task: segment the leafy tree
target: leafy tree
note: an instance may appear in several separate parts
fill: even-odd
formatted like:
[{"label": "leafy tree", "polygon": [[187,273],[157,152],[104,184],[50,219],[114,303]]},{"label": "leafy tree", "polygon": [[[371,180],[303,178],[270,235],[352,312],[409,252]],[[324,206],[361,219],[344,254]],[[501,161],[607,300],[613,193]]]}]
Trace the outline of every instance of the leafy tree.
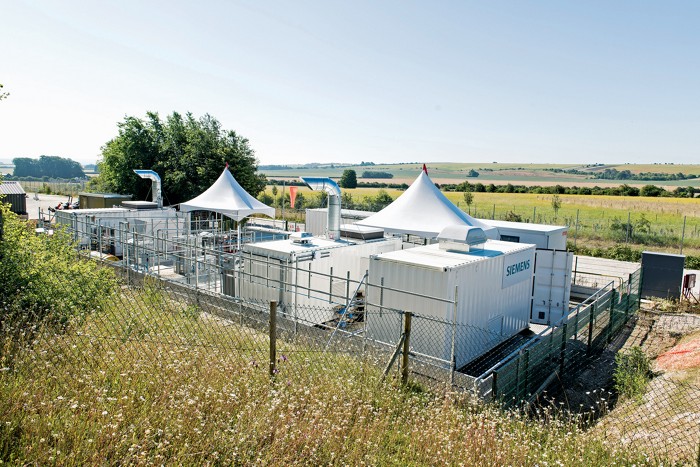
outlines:
[{"label": "leafy tree", "polygon": [[172,204],[183,202],[201,194],[219,177],[227,162],[232,174],[243,188],[253,196],[257,196],[265,187],[265,176],[257,173],[257,161],[247,139],[243,138],[233,131],[224,130],[216,119],[207,114],[197,120],[190,112],[184,115],[174,112],[163,121],[156,112],[148,112],[145,119],[129,116],[118,124],[119,135],[106,143],[102,149],[102,160],[99,165],[100,175],[94,179],[93,187],[101,190],[131,194],[137,199],[146,199],[151,185],[133,173],[133,169],[150,169],[156,171],[162,179],[164,197]]},{"label": "leafy tree", "polygon": [[393,174],[389,173],[390,172],[378,171],[363,171],[362,173],[362,177],[360,178],[372,178],[385,179],[389,179],[393,178]]},{"label": "leafy tree", "polygon": [[476,170],[472,169],[470,169],[467,175],[467,177],[474,178],[479,176],[480,174]]},{"label": "leafy tree", "polygon": [[558,212],[561,207],[561,200],[558,194],[554,194],[551,200],[551,205],[555,213],[555,219],[557,218]]},{"label": "leafy tree", "polygon": [[339,182],[340,187],[352,189],[357,187],[357,176],[355,170],[349,169],[345,169],[343,173]]},{"label": "leafy tree", "polygon": [[640,196],[651,197],[656,197],[663,196],[665,190],[661,188],[654,185],[646,185],[641,188],[640,192]]},{"label": "leafy tree", "polygon": [[469,209],[469,211],[472,204],[473,204],[474,196],[471,190],[471,187],[467,185],[463,194],[463,198]]},{"label": "leafy tree", "polygon": [[63,178],[67,179],[72,178],[85,178],[85,174],[80,163],[67,158],[63,158],[54,156],[48,156],[42,155],[39,159],[23,158],[16,158],[12,160],[15,167],[13,173],[14,177],[40,177]]}]

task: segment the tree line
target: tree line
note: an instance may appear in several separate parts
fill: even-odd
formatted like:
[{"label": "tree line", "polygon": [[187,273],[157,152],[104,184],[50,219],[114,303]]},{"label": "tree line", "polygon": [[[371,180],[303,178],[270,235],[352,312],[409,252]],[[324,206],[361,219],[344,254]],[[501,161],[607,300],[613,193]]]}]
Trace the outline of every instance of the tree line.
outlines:
[{"label": "tree line", "polygon": [[584,195],[636,196],[653,197],[694,197],[695,193],[700,193],[700,189],[692,187],[678,187],[670,191],[655,185],[646,185],[641,188],[631,186],[624,184],[617,187],[580,187],[576,186],[566,187],[561,185],[547,186],[531,186],[507,184],[503,185],[472,183],[466,181],[459,184],[448,184],[436,185],[444,191],[469,192],[510,193],[559,194]]},{"label": "tree line", "polygon": [[42,155],[38,159],[34,159],[27,157],[19,157],[13,159],[14,168],[13,173],[13,177],[17,178],[28,177],[39,179],[46,177],[52,178],[71,179],[76,178],[83,179],[86,177],[81,164],[68,158],[64,158],[56,156],[50,156]]},{"label": "tree line", "polygon": [[699,177],[694,174],[685,174],[681,172],[675,173],[644,172],[638,173],[634,173],[629,170],[625,170],[619,171],[614,168],[608,168],[600,172],[594,173],[576,169],[549,168],[544,170],[556,173],[563,173],[577,175],[584,175],[592,179],[617,180],[655,181],[670,181],[695,179]]}]

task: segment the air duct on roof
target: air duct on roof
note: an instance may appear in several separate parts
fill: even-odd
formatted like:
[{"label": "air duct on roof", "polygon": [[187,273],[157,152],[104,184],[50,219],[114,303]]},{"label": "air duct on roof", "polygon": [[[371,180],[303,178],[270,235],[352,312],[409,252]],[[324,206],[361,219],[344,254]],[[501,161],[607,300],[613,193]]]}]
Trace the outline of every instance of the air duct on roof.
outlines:
[{"label": "air duct on roof", "polygon": [[487,238],[482,228],[472,226],[456,225],[452,225],[444,228],[437,237],[440,249],[445,250],[467,252],[477,249],[482,249],[487,240]]},{"label": "air duct on roof", "polygon": [[338,184],[329,178],[315,177],[299,177],[311,190],[324,190],[328,195],[328,211],[327,238],[333,240],[340,240],[341,204],[341,192]]},{"label": "air duct on roof", "polygon": [[161,188],[161,180],[158,174],[154,170],[149,170],[135,169],[134,172],[142,178],[152,180],[152,201],[157,204],[157,208],[162,208],[163,204]]}]

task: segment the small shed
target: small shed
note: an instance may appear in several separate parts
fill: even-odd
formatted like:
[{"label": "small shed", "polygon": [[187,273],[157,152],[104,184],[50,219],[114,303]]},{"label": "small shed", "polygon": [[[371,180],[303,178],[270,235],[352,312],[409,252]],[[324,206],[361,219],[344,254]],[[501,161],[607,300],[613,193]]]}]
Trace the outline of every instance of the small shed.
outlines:
[{"label": "small shed", "polygon": [[5,181],[0,184],[0,202],[9,203],[11,212],[21,215],[27,215],[26,202],[27,195],[19,182],[13,181]]},{"label": "small shed", "polygon": [[128,201],[132,199],[131,195],[108,193],[93,193],[81,192],[79,195],[79,205],[81,209],[97,209],[110,208],[121,205],[123,201]]}]

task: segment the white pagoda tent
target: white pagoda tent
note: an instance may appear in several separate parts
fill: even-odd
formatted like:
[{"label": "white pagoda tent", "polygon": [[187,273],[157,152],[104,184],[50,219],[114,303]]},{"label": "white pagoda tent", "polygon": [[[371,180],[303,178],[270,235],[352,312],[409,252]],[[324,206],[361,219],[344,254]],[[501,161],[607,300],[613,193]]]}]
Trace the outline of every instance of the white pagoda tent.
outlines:
[{"label": "white pagoda tent", "polygon": [[470,216],[462,211],[449,200],[445,196],[435,185],[430,178],[424,165],[420,174],[410,187],[392,203],[377,213],[355,223],[360,225],[384,229],[388,233],[395,233],[410,234],[426,238],[435,238],[446,226],[461,225],[481,227],[488,238],[498,239],[498,230]]},{"label": "white pagoda tent", "polygon": [[254,214],[261,214],[274,217],[275,209],[266,205],[255,198],[243,189],[230,172],[227,164],[221,176],[204,192],[198,196],[186,202],[180,203],[180,211],[185,212],[204,210],[212,211],[234,219],[238,224],[238,236],[240,249],[240,220]]}]

